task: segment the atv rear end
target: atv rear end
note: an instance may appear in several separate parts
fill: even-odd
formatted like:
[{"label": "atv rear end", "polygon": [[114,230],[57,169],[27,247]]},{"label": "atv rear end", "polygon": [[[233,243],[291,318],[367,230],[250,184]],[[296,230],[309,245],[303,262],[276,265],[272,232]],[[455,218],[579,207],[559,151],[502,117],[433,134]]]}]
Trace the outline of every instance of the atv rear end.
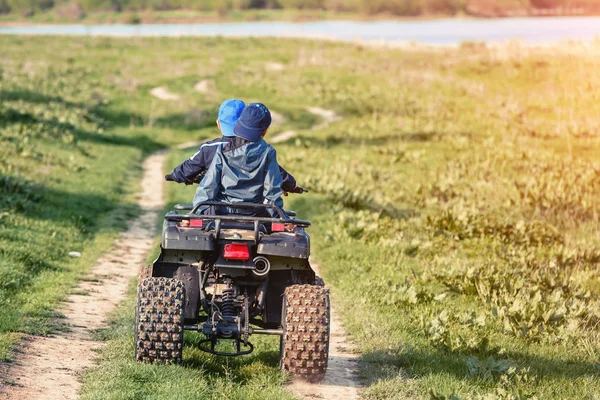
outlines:
[{"label": "atv rear end", "polygon": [[[310,227],[310,222],[288,217],[281,209],[272,205],[236,203],[235,210],[258,212],[271,211],[277,217],[261,217],[242,215],[196,215],[197,208],[190,213],[169,212],[165,217],[160,255],[150,268],[146,268],[138,286],[138,301],[136,313],[136,359],[148,362],[180,362],[184,329],[202,332],[204,338],[197,344],[202,351],[223,356],[238,356],[251,353],[255,349],[249,338],[254,334],[280,335],[280,365],[283,372],[310,380],[322,379],[327,367],[329,335],[329,294],[309,265],[310,239],[304,228]],[[234,207],[230,204],[207,202],[198,206],[219,207]],[[190,207],[179,206],[175,209],[190,211]],[[233,346],[225,346],[227,340]]]}]

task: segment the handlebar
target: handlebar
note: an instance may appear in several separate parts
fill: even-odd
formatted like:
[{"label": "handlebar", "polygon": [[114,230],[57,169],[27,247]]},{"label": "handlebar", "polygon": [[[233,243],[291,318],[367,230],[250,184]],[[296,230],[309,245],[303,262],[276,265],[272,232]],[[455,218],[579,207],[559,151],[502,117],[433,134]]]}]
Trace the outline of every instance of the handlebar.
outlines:
[{"label": "handlebar", "polygon": [[[193,178],[188,181],[184,182],[186,186],[187,185],[200,184],[206,172],[205,171]],[[285,194],[290,193],[302,194],[308,192],[308,190],[302,187],[298,186],[289,192],[285,192]],[[172,174],[169,174],[165,176],[165,180],[168,181],[176,182]]]},{"label": "handlebar", "polygon": [[310,192],[308,190],[302,187],[297,186],[294,190],[291,191],[291,193],[301,194]]}]

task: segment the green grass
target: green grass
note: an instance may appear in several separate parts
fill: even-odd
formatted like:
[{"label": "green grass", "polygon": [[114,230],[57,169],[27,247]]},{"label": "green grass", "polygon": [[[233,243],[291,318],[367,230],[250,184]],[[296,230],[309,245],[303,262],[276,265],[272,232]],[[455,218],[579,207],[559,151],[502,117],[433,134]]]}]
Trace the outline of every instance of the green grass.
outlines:
[{"label": "green grass", "polygon": [[[321,132],[315,132],[287,145],[280,160],[291,172],[302,170],[300,182],[309,180],[313,195],[297,199],[292,207],[314,223],[311,230],[313,249],[323,268],[325,281],[331,285],[348,330],[362,349],[361,374],[367,386],[362,393],[366,399],[441,398],[593,398],[597,395],[600,354],[597,325],[600,314],[598,275],[598,197],[600,186],[598,131],[586,123],[586,114],[597,107],[586,85],[595,85],[589,74],[598,64],[599,58],[530,51],[520,55],[504,50],[475,50],[470,55],[466,49],[428,54],[417,52],[389,55],[389,63],[378,64],[378,82],[353,75],[367,82],[363,93],[353,92],[368,112],[346,108],[346,114],[359,114]],[[350,89],[327,92],[339,98]],[[575,97],[577,89],[589,94]]]},{"label": "green grass", "polygon": [[[13,248],[2,268],[20,278],[6,298],[17,307],[3,307],[6,338],[33,325],[39,334],[53,328],[53,297],[39,294],[70,287],[90,262],[66,259],[64,251],[84,249],[84,257],[105,249],[124,219],[132,210],[131,197],[139,170],[123,176],[148,150],[216,135],[213,125],[217,105],[229,96],[261,101],[290,119],[271,133],[296,128],[299,136],[277,146],[279,162],[312,192],[285,200],[314,224],[310,230],[313,249],[349,333],[362,351],[363,398],[558,399],[594,398],[600,393],[598,327],[600,319],[599,278],[600,147],[597,121],[600,58],[574,44],[565,49],[489,48],[469,44],[457,49],[380,50],[344,44],[292,40],[164,38],[139,39],[55,38],[2,38],[2,97],[12,85],[28,91],[27,102],[15,98],[2,104],[43,118],[41,126],[25,117],[6,113],[37,132],[22,144],[20,130],[2,127],[2,136],[12,138],[2,149],[2,171],[26,182],[12,187],[8,201],[11,234],[1,235],[3,248]],[[183,366],[157,367],[132,363],[133,292],[112,319],[112,327],[101,335],[109,342],[99,365],[83,377],[85,398],[160,398],[285,397],[272,340],[261,341],[255,355],[230,362],[205,356],[194,349],[195,335],[187,335]],[[317,131],[307,130],[316,119],[304,110],[309,104],[335,110],[346,119]],[[164,102],[149,97],[148,90],[160,84],[182,97],[180,101]],[[169,203],[190,201],[195,188],[168,185]],[[27,157],[49,159],[57,173],[41,176]],[[213,95],[196,94],[192,85],[201,79],[213,79],[218,92]],[[27,263],[39,271],[33,277],[11,267]],[[190,155],[192,150],[171,154],[169,168]],[[77,105],[63,117],[75,130],[61,121],[65,100]],[[283,63],[283,71],[265,71],[266,62]],[[13,235],[25,235],[27,245],[13,244]],[[56,230],[70,245],[48,238]],[[48,102],[36,92],[62,99]],[[51,221],[40,216],[59,214]],[[41,302],[23,301],[32,296]]]}]

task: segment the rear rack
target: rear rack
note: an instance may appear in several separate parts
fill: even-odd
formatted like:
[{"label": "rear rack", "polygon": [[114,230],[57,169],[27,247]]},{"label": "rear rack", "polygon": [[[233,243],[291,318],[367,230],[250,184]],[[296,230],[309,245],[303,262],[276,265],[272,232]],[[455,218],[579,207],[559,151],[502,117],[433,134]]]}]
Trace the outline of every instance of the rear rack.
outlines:
[{"label": "rear rack", "polygon": [[[169,221],[200,220],[208,220],[215,221],[215,230],[216,236],[218,239],[221,228],[222,221],[241,222],[252,222],[254,225],[254,241],[258,243],[259,235],[259,227],[261,223],[270,223],[291,224],[300,227],[308,227],[312,224],[308,221],[288,217],[281,208],[273,204],[259,204],[242,202],[234,203],[207,201],[196,205],[189,214],[167,215],[164,218]],[[199,208],[204,206],[211,206],[237,208],[250,209],[269,209],[274,210],[279,216],[279,218],[267,217],[261,217],[237,215],[201,215],[195,214]]]}]

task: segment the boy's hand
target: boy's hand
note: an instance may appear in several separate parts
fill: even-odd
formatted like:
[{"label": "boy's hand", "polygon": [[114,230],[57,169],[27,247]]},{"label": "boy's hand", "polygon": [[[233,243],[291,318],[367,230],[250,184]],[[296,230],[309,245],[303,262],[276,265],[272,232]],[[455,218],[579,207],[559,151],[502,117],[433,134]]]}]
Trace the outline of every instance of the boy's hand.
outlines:
[{"label": "boy's hand", "polygon": [[167,174],[169,175],[165,175],[165,180],[168,181],[175,181],[175,179],[172,174]]}]

